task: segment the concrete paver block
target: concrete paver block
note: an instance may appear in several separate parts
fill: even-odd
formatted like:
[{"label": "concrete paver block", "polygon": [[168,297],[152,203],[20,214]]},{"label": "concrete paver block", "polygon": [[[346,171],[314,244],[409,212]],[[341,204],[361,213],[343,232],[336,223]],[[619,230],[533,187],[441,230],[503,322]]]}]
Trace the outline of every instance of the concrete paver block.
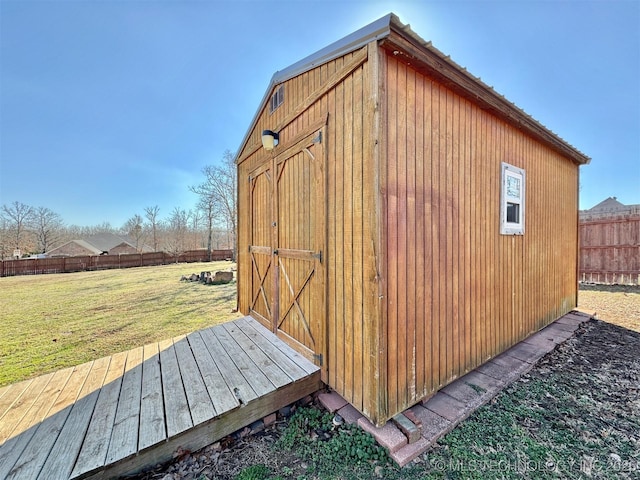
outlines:
[{"label": "concrete paver block", "polygon": [[427,450],[433,443],[422,437],[414,443],[405,446],[401,448],[396,452],[392,453],[391,456],[396,463],[401,467],[405,466]]},{"label": "concrete paver block", "polygon": [[571,337],[574,333],[575,329],[571,327],[554,323],[554,324],[548,326],[539,332],[552,340],[556,345],[562,343]]},{"label": "concrete paver block", "polygon": [[359,419],[364,417],[361,413],[351,405],[348,404],[338,410],[338,414],[342,417],[347,424],[351,424],[356,423]]},{"label": "concrete paver block", "polygon": [[544,328],[547,329],[559,330],[561,331],[571,335],[577,330],[578,326],[573,324],[559,323],[556,322],[551,324]]},{"label": "concrete paver block", "polygon": [[392,422],[388,422],[382,427],[376,427],[367,419],[363,417],[358,420],[358,425],[364,430],[373,435],[377,442],[391,453],[397,452],[399,449],[408,444],[408,439]]},{"label": "concrete paver block", "polygon": [[419,427],[414,423],[406,416],[401,413],[396,415],[392,419],[393,421],[403,434],[407,437],[409,444],[416,443],[421,437],[421,427]]},{"label": "concrete paver block", "polygon": [[[515,373],[513,369],[501,362],[500,362],[493,359],[488,362],[478,367],[476,370],[497,379],[502,380],[505,384],[510,383],[517,378],[518,378],[519,374]],[[521,364],[526,363],[512,357],[506,357]]]},{"label": "concrete paver block", "polygon": [[491,398],[501,390],[505,386],[505,382],[503,380],[494,378],[477,371],[472,371],[459,380],[462,381],[473,387],[484,390],[483,397],[489,396]]},{"label": "concrete paver block", "polygon": [[415,415],[411,410],[406,410],[404,413],[405,416],[419,428],[421,429],[422,425],[422,422]]},{"label": "concrete paver block", "polygon": [[422,423],[422,436],[429,441],[433,439],[437,440],[441,436],[449,432],[455,425],[454,423],[443,417],[420,405],[416,405],[410,409]]},{"label": "concrete paver block", "polygon": [[570,325],[576,326],[576,327],[588,319],[582,316],[575,315],[570,313],[565,315],[561,318],[557,319],[555,323]]},{"label": "concrete paver block", "polygon": [[450,421],[455,421],[460,418],[461,414],[465,409],[465,404],[454,398],[442,392],[439,392],[434,396],[426,404],[422,405],[429,410]]},{"label": "concrete paver block", "polygon": [[531,364],[535,364],[545,353],[535,346],[533,345],[522,342],[512,347],[504,353],[507,355],[512,356],[519,359]]},{"label": "concrete paver block", "polygon": [[271,426],[272,425],[276,422],[277,418],[277,416],[275,412],[263,418],[263,420],[265,427]]},{"label": "concrete paver block", "polygon": [[318,395],[318,399],[325,409],[332,413],[333,413],[345,406],[348,403],[345,399],[335,392],[331,391],[333,392],[327,393],[322,393]]},{"label": "concrete paver block", "polygon": [[540,331],[532,335],[522,342],[533,345],[539,348],[547,353],[553,350],[557,344],[554,340],[555,336],[551,335],[552,332],[544,332]]},{"label": "concrete paver block", "polygon": [[441,391],[456,399],[465,405],[477,405],[481,398],[484,392],[474,388],[464,382],[456,381],[441,389]]},{"label": "concrete paver block", "polygon": [[516,379],[524,373],[531,369],[532,364],[517,358],[509,355],[505,353],[503,353],[491,360],[500,365],[510,369],[511,375],[504,380],[511,382]]}]

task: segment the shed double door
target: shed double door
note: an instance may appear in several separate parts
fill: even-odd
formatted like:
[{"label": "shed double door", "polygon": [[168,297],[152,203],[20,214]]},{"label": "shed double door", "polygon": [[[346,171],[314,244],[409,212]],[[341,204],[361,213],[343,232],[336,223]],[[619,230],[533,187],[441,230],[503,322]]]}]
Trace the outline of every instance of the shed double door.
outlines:
[{"label": "shed double door", "polygon": [[251,236],[249,249],[252,267],[250,313],[268,328],[311,361],[323,367],[326,327],[325,317],[326,309],[323,256],[325,232],[324,223],[325,211],[324,156],[321,132],[315,132],[263,164],[250,174]]}]

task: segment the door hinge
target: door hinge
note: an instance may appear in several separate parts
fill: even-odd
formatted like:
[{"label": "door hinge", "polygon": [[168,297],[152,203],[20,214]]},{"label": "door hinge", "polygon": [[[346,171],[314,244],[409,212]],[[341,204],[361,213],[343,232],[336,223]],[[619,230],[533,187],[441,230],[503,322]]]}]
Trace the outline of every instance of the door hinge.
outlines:
[{"label": "door hinge", "polygon": [[312,139],[312,141],[314,144],[318,143],[322,143],[322,131],[319,131],[317,136],[316,137]]},{"label": "door hinge", "polygon": [[321,354],[313,354],[313,359],[319,366],[323,366],[323,355]]},{"label": "door hinge", "polygon": [[322,264],[322,251],[320,251],[312,255],[312,257],[318,259]]}]

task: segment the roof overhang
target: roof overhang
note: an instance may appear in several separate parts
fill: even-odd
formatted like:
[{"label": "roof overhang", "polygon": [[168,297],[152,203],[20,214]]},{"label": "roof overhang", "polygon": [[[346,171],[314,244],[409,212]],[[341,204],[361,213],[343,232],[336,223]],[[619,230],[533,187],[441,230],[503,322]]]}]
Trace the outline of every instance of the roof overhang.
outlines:
[{"label": "roof overhang", "polygon": [[286,81],[334,59],[354,51],[373,41],[378,41],[380,46],[414,68],[434,78],[449,88],[518,129],[527,133],[577,164],[589,164],[590,158],[555,134],[496,91],[446,56],[411,30],[410,26],[402,24],[397,16],[391,13],[278,72],[273,75],[269,85],[236,154],[237,161],[269,100],[274,87]]}]

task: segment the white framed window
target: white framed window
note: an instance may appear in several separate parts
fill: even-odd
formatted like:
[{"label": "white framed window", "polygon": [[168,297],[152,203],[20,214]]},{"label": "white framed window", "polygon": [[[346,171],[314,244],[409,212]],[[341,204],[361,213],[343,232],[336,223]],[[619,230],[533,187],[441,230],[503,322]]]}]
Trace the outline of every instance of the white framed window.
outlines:
[{"label": "white framed window", "polygon": [[506,163],[502,161],[501,166],[501,194],[500,217],[500,234],[509,235],[524,235],[525,208],[525,195],[526,175],[524,170]]}]

